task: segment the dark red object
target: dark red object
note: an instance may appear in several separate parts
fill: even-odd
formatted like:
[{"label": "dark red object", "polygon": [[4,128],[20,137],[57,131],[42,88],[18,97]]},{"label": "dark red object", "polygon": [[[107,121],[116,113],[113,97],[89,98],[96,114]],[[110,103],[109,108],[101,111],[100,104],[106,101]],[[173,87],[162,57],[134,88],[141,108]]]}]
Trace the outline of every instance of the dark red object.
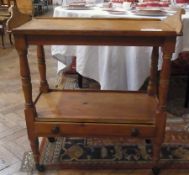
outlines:
[{"label": "dark red object", "polygon": [[188,107],[189,99],[189,51],[185,51],[180,53],[178,59],[177,59],[171,63],[171,74],[174,75],[186,75],[187,77],[187,83],[185,99],[184,106],[187,107]]}]

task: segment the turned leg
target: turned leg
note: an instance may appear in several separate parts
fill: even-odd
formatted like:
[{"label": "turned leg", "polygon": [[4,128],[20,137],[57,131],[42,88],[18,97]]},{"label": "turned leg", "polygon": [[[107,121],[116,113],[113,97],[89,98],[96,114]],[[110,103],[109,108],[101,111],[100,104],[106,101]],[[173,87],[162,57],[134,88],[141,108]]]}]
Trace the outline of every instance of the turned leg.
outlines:
[{"label": "turned leg", "polygon": [[162,143],[159,138],[155,138],[152,142],[152,159],[155,164],[155,165],[152,169],[152,171],[154,175],[158,175],[159,174],[161,169],[158,167],[158,163],[160,158],[161,146]]},{"label": "turned leg", "polygon": [[158,162],[160,158],[161,145],[162,144],[157,142],[159,141],[155,140],[153,141],[152,142],[152,159],[156,164]]},{"label": "turned leg", "polygon": [[157,93],[157,79],[158,65],[159,51],[159,47],[153,47],[151,58],[151,63],[150,74],[149,81],[147,89],[148,94],[151,95],[156,95]]},{"label": "turned leg", "polygon": [[40,161],[39,157],[40,159],[39,146],[39,141],[37,137],[35,136],[31,137],[30,138],[30,143],[33,154],[34,159],[36,164],[39,164],[39,159]]},{"label": "turned leg", "polygon": [[37,48],[37,53],[38,63],[38,67],[40,75],[40,92],[44,92],[45,93],[49,91],[49,87],[46,77],[46,69],[45,56],[44,49],[42,45],[38,45]]},{"label": "turned leg", "polygon": [[16,43],[20,43],[19,44],[15,46],[18,52],[19,56],[20,68],[20,72],[22,83],[22,87],[24,95],[25,101],[25,108],[24,113],[25,111],[25,117],[27,128],[28,136],[33,154],[36,165],[36,166],[40,172],[41,171],[44,170],[43,166],[39,164],[40,155],[39,150],[39,143],[38,138],[35,134],[35,119],[37,116],[36,110],[32,97],[32,86],[31,81],[30,70],[28,62],[27,54],[28,52],[27,48],[27,44],[24,39],[16,38],[15,36]]},{"label": "turned leg", "polygon": [[155,164],[155,166],[152,171],[155,173],[153,174],[157,174],[159,173],[158,162],[160,158],[160,156],[161,146],[164,140],[166,123],[166,112],[167,96],[169,83],[170,71],[170,61],[172,54],[169,50],[169,53],[167,50],[163,50],[163,59],[162,70],[160,73],[159,90],[158,94],[159,98],[159,103],[157,107],[156,114],[156,136],[153,140],[153,145],[152,143],[153,149],[153,153],[152,158]]},{"label": "turned leg", "polygon": [[45,166],[41,164],[40,165],[40,160],[39,145],[39,141],[37,137],[33,138],[35,139],[30,140],[30,142],[34,158],[36,165],[36,169],[41,172],[45,171]]},{"label": "turned leg", "polygon": [[169,85],[170,71],[170,65],[172,53],[165,53],[163,54],[163,58],[162,71],[160,73],[159,90],[159,108],[160,112],[162,110],[164,111],[166,107],[167,103],[167,97]]},{"label": "turned leg", "polygon": [[37,115],[35,109],[36,108],[28,108],[26,109],[25,110],[25,117],[27,128],[28,136],[30,143],[31,148],[33,155],[36,166],[36,167],[39,171],[43,171],[44,169],[45,168],[41,165],[40,164],[40,160],[39,143],[38,137],[39,136],[35,135],[34,129],[35,130],[34,126],[35,124],[35,119]]}]

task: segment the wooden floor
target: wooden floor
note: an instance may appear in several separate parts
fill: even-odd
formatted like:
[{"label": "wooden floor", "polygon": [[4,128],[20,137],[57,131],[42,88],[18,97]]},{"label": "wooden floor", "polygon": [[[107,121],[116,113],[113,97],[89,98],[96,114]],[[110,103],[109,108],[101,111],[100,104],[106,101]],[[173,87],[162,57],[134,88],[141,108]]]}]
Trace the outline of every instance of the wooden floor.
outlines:
[{"label": "wooden floor", "polygon": [[[6,39],[6,49],[2,49],[0,44],[0,175],[27,175],[32,173],[20,172],[20,167],[24,152],[29,151],[30,149],[29,143],[27,138],[27,134],[23,111],[24,104],[20,81],[18,57],[15,48],[11,47],[8,41]],[[52,171],[47,171],[44,173],[35,172],[31,174],[60,175],[152,175],[151,170],[101,170],[97,171],[71,170],[54,170]],[[52,67],[47,69],[50,86],[55,86],[57,77],[56,72],[56,62],[50,54],[48,46],[44,49],[48,50],[48,53],[46,54],[48,67]],[[37,92],[38,90],[38,72],[35,59],[30,59],[32,67],[31,72],[34,91]],[[189,175],[189,170],[162,170],[160,174],[163,175]],[[28,54],[29,58],[35,58],[35,46],[29,48],[29,52]]]}]

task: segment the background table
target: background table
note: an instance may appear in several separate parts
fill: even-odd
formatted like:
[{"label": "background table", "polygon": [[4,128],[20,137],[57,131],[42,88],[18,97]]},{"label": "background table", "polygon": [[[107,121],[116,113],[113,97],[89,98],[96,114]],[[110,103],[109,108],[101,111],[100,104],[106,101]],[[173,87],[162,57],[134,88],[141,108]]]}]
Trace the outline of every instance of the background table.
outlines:
[{"label": "background table", "polygon": [[[77,61],[76,70],[82,75],[86,77],[91,78],[99,82],[102,90],[138,90],[147,78],[149,74],[149,68],[150,62],[149,58],[151,53],[152,47],[139,47],[105,46],[52,46],[52,55],[57,59],[62,61],[58,63],[58,71],[62,70],[65,66],[70,64],[71,62],[70,56],[77,56]],[[113,15],[108,13],[108,12],[97,9],[91,10],[68,10],[63,8],[60,6],[54,9],[54,17],[114,17],[141,18],[141,16],[135,16],[131,14],[123,15]],[[177,58],[179,52],[189,50],[189,36],[187,30],[189,27],[189,13],[186,13],[183,17],[183,37],[178,37],[176,51],[172,59]],[[161,59],[159,59],[159,65],[161,65]],[[160,53],[161,56],[161,50]]]}]

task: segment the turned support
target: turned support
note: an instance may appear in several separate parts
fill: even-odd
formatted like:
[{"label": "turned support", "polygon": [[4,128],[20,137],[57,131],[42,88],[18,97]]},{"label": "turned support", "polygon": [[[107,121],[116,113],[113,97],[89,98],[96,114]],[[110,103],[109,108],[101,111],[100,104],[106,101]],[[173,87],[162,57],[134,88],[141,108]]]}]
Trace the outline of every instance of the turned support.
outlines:
[{"label": "turned support", "polygon": [[27,47],[22,47],[24,48],[20,48],[18,49],[20,68],[20,72],[22,84],[23,94],[24,92],[25,104],[25,109],[32,108],[34,108],[32,97],[32,88],[30,72],[28,61],[27,54],[28,54]]},{"label": "turned support", "polygon": [[35,134],[34,129],[35,131],[34,125],[35,119],[37,115],[35,106],[34,105],[32,97],[32,86],[31,81],[30,70],[28,62],[27,53],[28,55],[28,46],[25,40],[23,39],[18,36],[16,37],[15,38],[16,44],[15,46],[19,55],[20,71],[21,79],[22,83],[22,87],[24,95],[25,101],[25,116],[27,128],[28,136],[34,157],[36,164],[40,163],[39,162],[39,155],[40,157],[39,151],[39,147],[38,138]]},{"label": "turned support", "polygon": [[147,89],[148,94],[153,96],[154,95],[158,94],[157,93],[157,81],[158,69],[158,65],[159,51],[159,47],[156,47],[154,46],[152,51],[151,60],[150,74],[149,81]]},{"label": "turned support", "polygon": [[[159,104],[156,113],[156,125],[158,138],[157,136],[153,141],[153,159],[154,161],[158,161],[159,160],[161,145],[164,140],[165,131],[166,123],[166,109],[167,95],[169,86],[170,68],[170,64],[172,53],[170,52],[167,52],[163,53],[163,60],[162,69],[160,73],[159,92]],[[161,126],[160,124],[161,122]]]},{"label": "turned support", "polygon": [[30,144],[32,151],[34,160],[35,160],[36,165],[39,165],[40,163],[40,158],[39,145],[39,141],[38,137],[32,137],[34,138],[30,138]]},{"label": "turned support", "polygon": [[42,45],[38,45],[37,48],[37,54],[38,62],[38,66],[40,77],[40,92],[44,92],[45,93],[49,91],[49,87],[48,83],[46,79],[46,69],[45,56],[44,49]]}]

